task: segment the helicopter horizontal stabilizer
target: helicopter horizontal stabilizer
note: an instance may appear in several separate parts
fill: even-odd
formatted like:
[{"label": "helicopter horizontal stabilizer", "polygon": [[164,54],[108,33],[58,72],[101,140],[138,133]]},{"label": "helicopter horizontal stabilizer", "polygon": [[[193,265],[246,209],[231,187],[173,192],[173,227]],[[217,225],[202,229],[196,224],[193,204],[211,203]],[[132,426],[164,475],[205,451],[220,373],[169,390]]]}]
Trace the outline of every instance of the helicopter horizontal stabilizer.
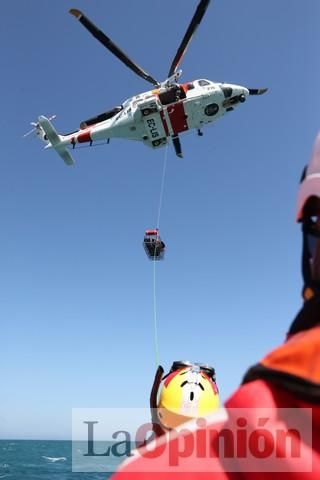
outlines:
[{"label": "helicopter horizontal stabilizer", "polygon": [[38,120],[41,127],[45,133],[48,141],[51,143],[47,146],[52,146],[67,165],[73,165],[74,163],[73,159],[66,147],[62,144],[61,139],[57,132],[52,124],[49,119],[44,116],[40,116]]}]

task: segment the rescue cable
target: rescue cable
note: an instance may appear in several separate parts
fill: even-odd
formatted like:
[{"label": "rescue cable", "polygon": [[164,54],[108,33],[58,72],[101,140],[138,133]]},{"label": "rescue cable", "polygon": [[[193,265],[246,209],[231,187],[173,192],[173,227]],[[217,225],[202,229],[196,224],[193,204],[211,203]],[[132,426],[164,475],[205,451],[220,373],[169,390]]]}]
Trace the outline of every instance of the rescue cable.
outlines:
[{"label": "rescue cable", "polygon": [[[153,264],[153,303],[154,325],[154,339],[155,351],[156,369],[160,365],[159,354],[158,328],[157,311],[156,283],[156,258],[154,255]],[[163,198],[164,186],[166,173],[168,150],[168,144],[166,144],[165,148],[163,166],[160,193],[158,212],[157,222],[156,226],[159,230],[161,211]]]}]

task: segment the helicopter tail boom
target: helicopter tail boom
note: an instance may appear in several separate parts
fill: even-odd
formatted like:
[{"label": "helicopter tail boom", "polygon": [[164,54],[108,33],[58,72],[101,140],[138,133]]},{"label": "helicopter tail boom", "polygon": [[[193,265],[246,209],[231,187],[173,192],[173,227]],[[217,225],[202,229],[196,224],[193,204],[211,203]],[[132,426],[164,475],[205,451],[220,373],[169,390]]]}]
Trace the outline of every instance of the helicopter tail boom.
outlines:
[{"label": "helicopter tail boom", "polygon": [[73,165],[74,161],[72,157],[68,151],[65,145],[63,144],[61,136],[59,136],[56,130],[52,124],[49,119],[44,116],[40,116],[38,120],[41,128],[42,128],[49,143],[45,148],[51,147],[55,149],[55,150],[64,161],[68,165]]}]

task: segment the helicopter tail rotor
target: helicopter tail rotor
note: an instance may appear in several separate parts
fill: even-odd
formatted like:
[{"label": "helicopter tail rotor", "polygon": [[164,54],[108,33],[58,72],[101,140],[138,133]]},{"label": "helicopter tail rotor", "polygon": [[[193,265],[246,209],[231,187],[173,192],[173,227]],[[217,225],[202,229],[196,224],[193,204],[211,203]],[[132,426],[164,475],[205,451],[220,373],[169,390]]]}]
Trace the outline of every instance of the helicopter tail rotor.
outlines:
[{"label": "helicopter tail rotor", "polygon": [[22,138],[24,138],[28,136],[34,132],[36,131],[37,127],[38,124],[34,122],[30,122],[30,125],[34,127],[33,128],[23,135]]},{"label": "helicopter tail rotor", "polygon": [[46,148],[53,148],[63,160],[69,166],[74,164],[74,161],[67,148],[67,146],[64,142],[65,136],[59,135],[50,120],[44,116],[39,116],[39,126],[44,134],[44,139],[47,143]]},{"label": "helicopter tail rotor", "polygon": [[[46,142],[45,133],[42,128],[39,122],[30,122],[30,124],[33,128],[27,132],[21,137],[24,138],[25,138],[32,134],[33,134],[39,137],[44,141]],[[49,117],[49,120],[52,120],[56,118],[56,115],[53,115]]]},{"label": "helicopter tail rotor", "polygon": [[66,146],[63,142],[65,137],[63,135],[59,135],[51,122],[57,115],[53,115],[48,118],[44,116],[39,116],[38,122],[30,122],[33,128],[22,136],[26,137],[33,133],[45,143],[46,143],[45,149],[49,148],[53,148],[63,160],[67,165],[73,165],[74,162],[72,157],[68,151]]}]

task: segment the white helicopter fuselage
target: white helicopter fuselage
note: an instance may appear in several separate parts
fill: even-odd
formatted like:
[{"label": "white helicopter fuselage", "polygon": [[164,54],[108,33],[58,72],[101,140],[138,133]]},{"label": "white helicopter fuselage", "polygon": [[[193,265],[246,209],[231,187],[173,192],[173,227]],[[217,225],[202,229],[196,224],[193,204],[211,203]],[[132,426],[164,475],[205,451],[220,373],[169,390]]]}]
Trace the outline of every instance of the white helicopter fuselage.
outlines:
[{"label": "white helicopter fuselage", "polygon": [[121,105],[80,123],[80,130],[64,135],[59,135],[47,117],[40,116],[37,123],[32,122],[37,135],[46,142],[46,148],[53,147],[68,165],[74,163],[68,148],[79,144],[105,141],[109,142],[110,138],[116,137],[131,140],[142,141],[145,145],[155,149],[166,145],[171,140],[177,157],[182,157],[182,150],[179,134],[192,129],[198,130],[198,134],[202,136],[201,127],[214,122],[246,100],[249,95],[261,95],[266,92],[267,88],[246,88],[242,86],[215,82],[202,79],[180,84],[178,81],[182,73],[180,66],[187,49],[208,8],[210,0],[199,0],[193,16],[171,63],[166,80],[159,82],[137,64],[82,12],[76,8],[72,8],[70,12],[93,37],[138,76],[153,85],[153,89],[135,96],[127,100]]},{"label": "white helicopter fuselage", "polygon": [[154,148],[158,148],[166,144],[169,138],[191,129],[200,129],[205,125],[212,123],[239,104],[244,102],[249,94],[249,90],[243,86],[221,83],[217,83],[206,80],[196,80],[194,81],[178,85],[166,89],[162,88],[142,93],[127,100],[121,105],[121,110],[109,119],[88,125],[83,121],[84,128],[67,135],[59,135],[61,146],[75,145],[83,143],[107,140],[114,137],[143,141],[145,145]]}]

